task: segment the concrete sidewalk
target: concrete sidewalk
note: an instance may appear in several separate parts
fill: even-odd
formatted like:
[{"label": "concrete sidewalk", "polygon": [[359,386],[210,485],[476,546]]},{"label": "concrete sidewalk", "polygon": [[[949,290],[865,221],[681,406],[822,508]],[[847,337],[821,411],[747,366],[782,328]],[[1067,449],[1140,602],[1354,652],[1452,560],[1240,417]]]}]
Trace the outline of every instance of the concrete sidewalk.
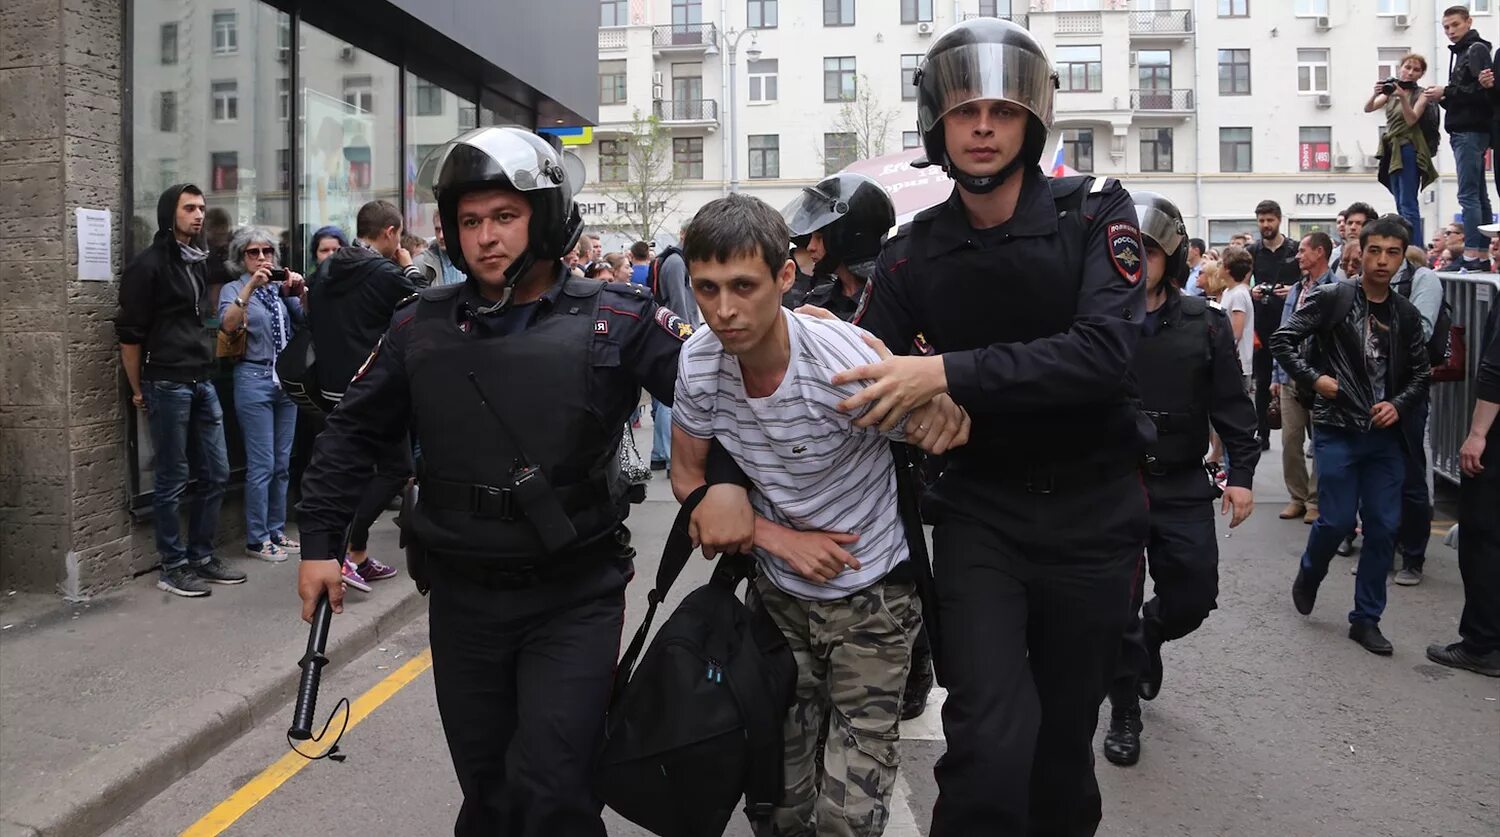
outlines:
[{"label": "concrete sidewalk", "polygon": [[[307,634],[296,592],[297,559],[276,565],[241,557],[238,543],[223,545],[219,554],[250,577],[244,585],[213,585],[213,595],[201,600],[182,599],[156,589],[154,572],[86,603],[67,603],[53,596],[16,594],[0,599],[0,837],[58,835],[85,837],[103,832],[257,724],[282,711],[294,696]],[[425,602],[406,576],[393,525],[388,514],[372,530],[371,553],[403,571],[395,579],[376,583],[371,594],[348,590],[344,614],[335,620],[327,651],[333,669],[363,653],[425,611]],[[331,707],[319,707],[319,726]]]}]

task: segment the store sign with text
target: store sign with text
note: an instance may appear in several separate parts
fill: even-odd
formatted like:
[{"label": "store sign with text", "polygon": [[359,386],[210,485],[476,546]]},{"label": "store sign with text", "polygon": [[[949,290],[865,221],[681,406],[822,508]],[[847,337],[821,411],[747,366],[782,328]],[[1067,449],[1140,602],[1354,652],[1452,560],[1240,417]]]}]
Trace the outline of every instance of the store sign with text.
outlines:
[{"label": "store sign with text", "polygon": [[1295,193],[1295,205],[1299,207],[1309,206],[1310,207],[1325,206],[1330,207],[1337,205],[1336,193],[1332,192],[1324,193]]},{"label": "store sign with text", "polygon": [[[580,200],[578,204],[580,213],[587,219],[597,221],[615,217],[625,217],[638,214],[637,204],[633,202],[621,201],[600,200],[584,201]],[[649,205],[653,214],[664,213],[666,209],[666,201],[653,201]]]},{"label": "store sign with text", "polygon": [[1331,148],[1328,142],[1302,142],[1299,146],[1300,167],[1302,171],[1327,171],[1331,169]]}]

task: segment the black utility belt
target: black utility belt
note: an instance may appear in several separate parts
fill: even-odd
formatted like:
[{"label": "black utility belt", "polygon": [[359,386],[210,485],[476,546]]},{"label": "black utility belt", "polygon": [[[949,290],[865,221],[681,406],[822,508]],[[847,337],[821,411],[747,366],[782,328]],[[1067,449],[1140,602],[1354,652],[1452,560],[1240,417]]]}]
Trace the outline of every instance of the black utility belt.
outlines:
[{"label": "black utility belt", "polygon": [[[438,479],[424,478],[419,480],[419,504],[452,511],[466,512],[478,516],[510,522],[525,519],[524,510],[511,487],[454,482]],[[593,502],[607,502],[610,496],[600,483],[586,482],[581,484],[551,489],[563,507],[573,509],[581,508]]]},{"label": "black utility belt", "polygon": [[1147,454],[1142,465],[1142,470],[1147,476],[1161,477],[1174,475],[1182,473],[1196,471],[1202,474],[1206,473],[1205,466],[1201,461],[1195,462],[1164,462]]},{"label": "black utility belt", "polygon": [[[1033,494],[1049,494],[1067,492],[1081,488],[1098,485],[1101,480],[1139,471],[1140,463],[1137,459],[1121,459],[1099,462],[1089,461],[1000,467],[991,478],[1004,485],[1020,487]],[[974,474],[969,468],[964,468],[967,473]]]},{"label": "black utility belt", "polygon": [[1200,419],[1199,415],[1194,413],[1171,412],[1143,410],[1143,414],[1151,420],[1159,433],[1177,433],[1195,429],[1200,426],[1199,421],[1206,423],[1206,418]]},{"label": "black utility belt", "polygon": [[545,560],[489,558],[471,554],[433,550],[428,552],[429,561],[456,576],[483,587],[504,590],[524,589],[583,575],[604,565],[630,560],[634,553],[620,541],[626,537],[622,526],[579,547],[572,553],[553,557]]}]

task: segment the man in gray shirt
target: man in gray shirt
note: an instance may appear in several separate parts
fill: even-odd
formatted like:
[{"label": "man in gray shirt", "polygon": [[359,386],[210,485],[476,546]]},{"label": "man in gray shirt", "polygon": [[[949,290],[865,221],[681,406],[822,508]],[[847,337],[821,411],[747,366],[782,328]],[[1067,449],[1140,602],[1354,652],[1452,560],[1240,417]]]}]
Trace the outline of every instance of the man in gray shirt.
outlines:
[{"label": "man in gray shirt", "polygon": [[[695,327],[703,323],[690,287],[690,278],[682,251],[674,244],[662,251],[655,262],[655,271],[651,291],[658,304],[668,309]],[[670,466],[671,436],[671,407],[653,398],[652,409],[653,430],[651,460],[651,470],[667,470]]]}]

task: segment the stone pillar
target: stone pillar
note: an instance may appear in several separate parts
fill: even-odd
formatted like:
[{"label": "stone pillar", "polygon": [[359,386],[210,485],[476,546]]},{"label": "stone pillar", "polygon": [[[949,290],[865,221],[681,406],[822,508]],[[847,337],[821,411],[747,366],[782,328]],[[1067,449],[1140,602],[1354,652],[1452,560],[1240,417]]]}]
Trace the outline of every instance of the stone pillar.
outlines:
[{"label": "stone pillar", "polygon": [[[134,532],[128,514],[128,481],[120,366],[112,325],[122,258],[123,191],[122,140],[124,0],[6,0],[0,7],[0,586],[81,595],[127,578],[152,562],[149,530]],[[114,282],[78,282],[74,208],[109,208],[113,214]]]}]

